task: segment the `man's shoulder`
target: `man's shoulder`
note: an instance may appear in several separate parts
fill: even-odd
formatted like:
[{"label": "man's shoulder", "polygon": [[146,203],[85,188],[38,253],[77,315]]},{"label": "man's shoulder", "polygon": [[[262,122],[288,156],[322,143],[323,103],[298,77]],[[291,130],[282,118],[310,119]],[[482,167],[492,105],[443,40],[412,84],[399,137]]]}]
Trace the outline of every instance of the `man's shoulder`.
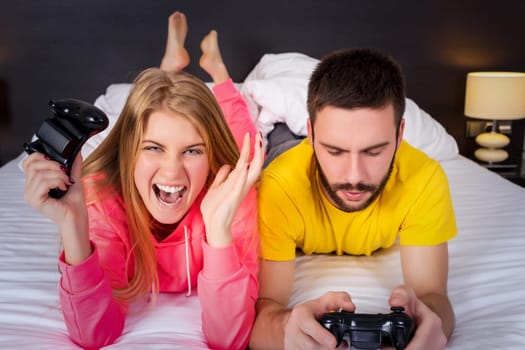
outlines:
[{"label": "man's shoulder", "polygon": [[397,153],[394,165],[397,170],[398,176],[405,180],[412,179],[416,179],[424,174],[430,175],[438,171],[442,171],[440,163],[436,160],[430,157],[422,151],[412,146],[405,141],[403,141]]},{"label": "man's shoulder", "polygon": [[409,144],[407,141],[403,140],[400,145],[398,153],[400,154],[403,159],[406,158],[415,158],[416,161],[423,162],[438,163],[437,161],[426,154],[426,153],[419,149]]},{"label": "man's shoulder", "polygon": [[306,203],[312,203],[315,193],[315,173],[314,160],[312,148],[308,142],[303,141],[286,152],[285,152],[275,159],[266,167],[262,173],[258,188],[259,208],[268,205],[288,206],[296,208],[300,211],[303,209]]},{"label": "man's shoulder", "polygon": [[310,176],[313,156],[313,150],[307,140],[305,139],[295,146],[284,152],[269,163],[262,173],[261,181],[265,181],[265,179],[272,178],[280,182],[282,181],[287,182],[293,179],[295,181],[308,180]]},{"label": "man's shoulder", "polygon": [[411,201],[418,197],[423,193],[427,193],[429,186],[440,191],[448,191],[448,185],[446,175],[439,162],[431,158],[423,152],[403,141],[397,153],[390,178],[385,186],[383,196],[397,198],[398,200]]}]

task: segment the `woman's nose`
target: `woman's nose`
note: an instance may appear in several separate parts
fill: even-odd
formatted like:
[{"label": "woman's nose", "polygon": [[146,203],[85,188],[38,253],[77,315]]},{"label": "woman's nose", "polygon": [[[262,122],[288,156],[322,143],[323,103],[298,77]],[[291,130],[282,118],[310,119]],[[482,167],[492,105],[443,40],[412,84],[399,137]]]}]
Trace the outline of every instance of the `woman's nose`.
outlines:
[{"label": "woman's nose", "polygon": [[180,172],[182,167],[180,159],[177,156],[173,155],[169,155],[167,154],[166,156],[162,158],[160,165],[160,169],[163,175],[167,177],[176,177],[179,173]]}]

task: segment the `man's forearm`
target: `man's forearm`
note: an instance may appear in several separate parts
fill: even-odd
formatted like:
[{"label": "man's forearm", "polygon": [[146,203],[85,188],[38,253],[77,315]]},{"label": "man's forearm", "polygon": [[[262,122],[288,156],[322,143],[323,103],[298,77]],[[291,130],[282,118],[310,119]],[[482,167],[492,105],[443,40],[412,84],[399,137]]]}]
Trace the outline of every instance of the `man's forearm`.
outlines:
[{"label": "man's forearm", "polygon": [[450,301],[446,296],[438,294],[429,294],[419,297],[419,299],[441,318],[443,331],[448,340],[453,332],[455,324],[455,317],[452,305],[451,305]]},{"label": "man's forearm", "polygon": [[290,310],[284,307],[280,304],[270,299],[260,298],[256,304],[256,318],[253,329],[249,346],[251,350],[265,349],[283,349],[284,345],[284,330],[287,322],[290,316]]}]

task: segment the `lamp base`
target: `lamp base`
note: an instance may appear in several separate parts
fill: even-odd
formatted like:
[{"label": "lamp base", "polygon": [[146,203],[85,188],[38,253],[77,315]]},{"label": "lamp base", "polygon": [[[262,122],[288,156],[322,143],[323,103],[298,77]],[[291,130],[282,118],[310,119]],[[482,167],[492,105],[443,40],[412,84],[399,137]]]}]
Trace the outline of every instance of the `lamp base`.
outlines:
[{"label": "lamp base", "polygon": [[474,156],[479,160],[489,163],[494,163],[501,162],[507,159],[508,157],[508,152],[502,149],[496,148],[479,148],[474,152]]},{"label": "lamp base", "polygon": [[[506,135],[493,131],[489,132],[481,133],[476,137],[476,141],[482,148],[476,150],[474,154],[477,159],[486,162],[491,163],[502,162],[508,158],[508,152],[502,149],[510,143],[510,139]],[[494,121],[494,125],[496,125],[496,121]]]},{"label": "lamp base", "polygon": [[493,131],[482,133],[478,135],[475,140],[481,147],[490,148],[501,148],[507,146],[510,142],[509,137],[503,134]]}]

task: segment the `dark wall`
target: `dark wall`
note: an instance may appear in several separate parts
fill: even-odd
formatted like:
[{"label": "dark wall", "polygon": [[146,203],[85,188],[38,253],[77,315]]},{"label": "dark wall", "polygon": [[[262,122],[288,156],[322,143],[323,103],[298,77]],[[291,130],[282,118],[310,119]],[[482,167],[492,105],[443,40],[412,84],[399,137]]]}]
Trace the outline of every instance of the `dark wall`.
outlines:
[{"label": "dark wall", "polygon": [[[525,1],[427,1],[289,0],[244,1],[102,0],[78,1],[35,0],[11,1],[2,0],[0,6],[0,164],[20,154],[21,146],[50,114],[47,104],[48,99],[71,97],[92,101],[112,82],[129,82],[141,69],[158,65],[164,50],[167,18],[172,11],[181,10],[188,15],[190,30],[186,45],[194,61],[187,70],[207,80],[198,68],[199,41],[211,28],[218,30],[222,53],[234,80],[241,81],[264,53],[301,52],[318,58],[337,48],[355,46],[377,47],[392,55],[404,66],[407,82],[407,95],[433,116],[444,124],[460,145],[463,154],[471,153],[474,141],[465,139],[465,122],[463,104],[466,72],[477,70],[525,70],[524,21]],[[523,138],[523,123],[519,123],[513,142],[520,145]]]}]

